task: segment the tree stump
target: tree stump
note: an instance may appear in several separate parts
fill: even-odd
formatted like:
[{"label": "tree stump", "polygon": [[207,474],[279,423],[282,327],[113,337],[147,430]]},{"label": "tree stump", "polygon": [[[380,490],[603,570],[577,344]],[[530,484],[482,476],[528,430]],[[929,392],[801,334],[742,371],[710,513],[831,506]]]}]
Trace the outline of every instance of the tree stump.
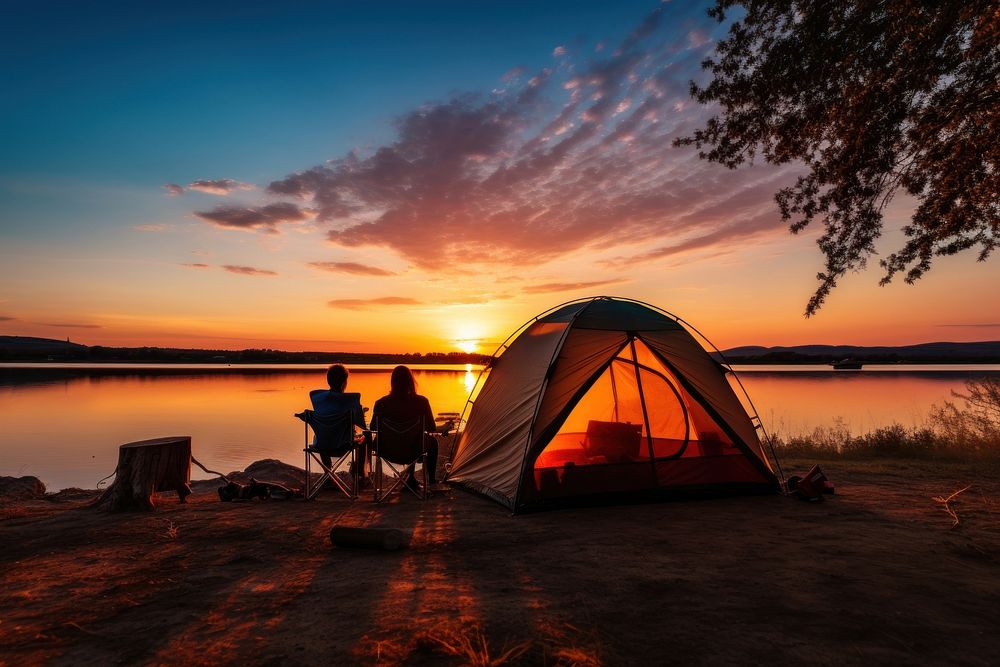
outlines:
[{"label": "tree stump", "polygon": [[150,510],[155,507],[154,494],[159,491],[175,490],[182,504],[190,493],[191,436],[175,436],[128,443],[120,446],[115,480],[94,505],[112,511],[135,509]]}]

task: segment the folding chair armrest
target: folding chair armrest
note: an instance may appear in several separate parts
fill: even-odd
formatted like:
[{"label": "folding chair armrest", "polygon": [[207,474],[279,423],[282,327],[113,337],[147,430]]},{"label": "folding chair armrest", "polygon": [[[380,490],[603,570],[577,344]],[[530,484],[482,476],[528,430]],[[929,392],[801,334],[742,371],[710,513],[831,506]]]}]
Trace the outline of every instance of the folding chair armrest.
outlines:
[{"label": "folding chair armrest", "polygon": [[304,422],[308,422],[310,416],[314,411],[307,409],[293,415],[293,416],[303,421]]}]

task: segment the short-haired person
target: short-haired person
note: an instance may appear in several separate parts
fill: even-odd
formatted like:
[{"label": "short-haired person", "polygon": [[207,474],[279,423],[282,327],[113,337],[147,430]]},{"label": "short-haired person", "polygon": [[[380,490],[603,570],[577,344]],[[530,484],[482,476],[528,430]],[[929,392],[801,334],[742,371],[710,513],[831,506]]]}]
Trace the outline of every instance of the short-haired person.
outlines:
[{"label": "short-haired person", "polygon": [[[335,416],[350,411],[354,425],[362,429],[366,428],[364,413],[360,400],[360,393],[346,393],[346,388],[349,374],[347,369],[341,364],[334,364],[327,370],[327,381],[330,389],[318,389],[310,391],[310,397],[314,411],[318,414],[326,416]],[[360,472],[363,477],[366,446],[364,442],[360,442],[357,447],[356,460]],[[333,464],[329,452],[319,452],[321,459],[328,468]]]},{"label": "short-haired person", "polygon": [[[394,368],[390,380],[390,393],[376,401],[373,408],[371,421],[374,429],[378,427],[378,418],[384,418],[398,422],[408,422],[422,417],[424,431],[436,431],[434,415],[427,398],[417,393],[415,380],[409,368],[401,365]],[[436,485],[436,469],[438,453],[438,445],[436,440],[429,435],[425,437],[427,453],[423,464],[426,470],[429,484]],[[414,471],[411,465],[405,472],[405,484],[415,489]]]}]

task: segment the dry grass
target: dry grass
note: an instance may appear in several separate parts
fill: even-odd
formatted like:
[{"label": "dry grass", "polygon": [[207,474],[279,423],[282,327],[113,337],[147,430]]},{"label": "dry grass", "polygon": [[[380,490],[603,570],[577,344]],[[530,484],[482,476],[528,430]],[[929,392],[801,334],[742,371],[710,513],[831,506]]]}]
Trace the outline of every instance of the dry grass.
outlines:
[{"label": "dry grass", "polygon": [[23,517],[27,515],[25,508],[15,505],[11,506],[0,508],[0,520],[8,520]]},{"label": "dry grass", "polygon": [[604,653],[602,643],[594,632],[584,632],[569,623],[547,624],[539,629],[542,636],[538,640],[506,641],[498,648],[492,646],[484,630],[477,624],[450,627],[444,626],[416,633],[408,643],[390,639],[375,640],[367,637],[362,640],[360,650],[355,654],[374,659],[376,665],[405,664],[414,652],[454,658],[456,664],[471,667],[497,667],[513,664],[536,664],[548,667],[599,667],[609,662]]},{"label": "dry grass", "polygon": [[547,637],[542,646],[543,652],[542,664],[558,667],[598,667],[609,662],[617,662],[607,659],[604,654],[603,645],[595,631],[584,632],[577,627],[568,623],[546,627],[546,633]]},{"label": "dry grass", "polygon": [[532,641],[524,641],[512,644],[506,642],[497,652],[491,648],[484,632],[478,625],[471,625],[455,630],[448,628],[433,633],[427,632],[419,634],[416,639],[418,647],[445,655],[457,657],[461,660],[461,664],[471,667],[496,667],[507,664],[519,658],[531,648]]},{"label": "dry grass", "polygon": [[936,496],[932,497],[933,501],[942,505],[941,509],[949,515],[953,519],[952,529],[956,528],[960,522],[959,516],[955,510],[949,503],[955,499],[966,491],[970,489],[972,485],[968,485],[963,488],[956,491],[946,497],[942,496]]}]

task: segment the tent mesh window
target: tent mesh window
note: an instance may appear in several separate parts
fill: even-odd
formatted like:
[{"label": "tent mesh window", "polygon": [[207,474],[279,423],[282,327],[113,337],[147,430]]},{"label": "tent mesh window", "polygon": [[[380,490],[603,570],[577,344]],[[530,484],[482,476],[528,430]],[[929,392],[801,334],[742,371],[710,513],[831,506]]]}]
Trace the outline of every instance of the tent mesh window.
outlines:
[{"label": "tent mesh window", "polygon": [[574,495],[581,492],[612,491],[656,486],[660,483],[658,470],[664,462],[678,459],[742,455],[702,406],[682,386],[673,374],[641,340],[635,339],[625,345],[578,400],[558,431],[534,462],[535,488],[545,496]]}]

